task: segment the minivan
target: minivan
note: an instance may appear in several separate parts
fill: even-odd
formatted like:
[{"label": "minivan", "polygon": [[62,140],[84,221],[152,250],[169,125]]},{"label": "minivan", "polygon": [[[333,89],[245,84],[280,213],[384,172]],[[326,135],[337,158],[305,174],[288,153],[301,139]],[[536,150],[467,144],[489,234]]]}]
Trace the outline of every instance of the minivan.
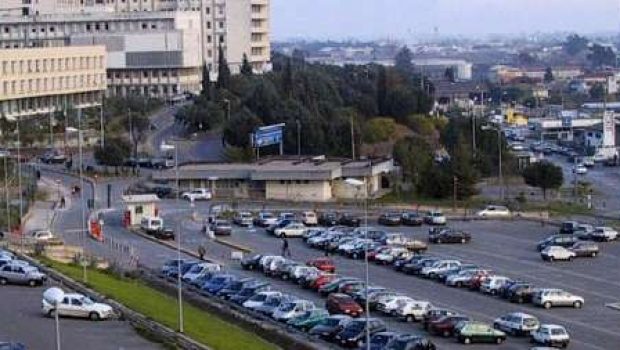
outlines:
[{"label": "minivan", "polygon": [[150,234],[154,233],[155,231],[162,230],[164,227],[163,223],[163,219],[159,217],[143,217],[141,220],[140,227],[145,233]]}]

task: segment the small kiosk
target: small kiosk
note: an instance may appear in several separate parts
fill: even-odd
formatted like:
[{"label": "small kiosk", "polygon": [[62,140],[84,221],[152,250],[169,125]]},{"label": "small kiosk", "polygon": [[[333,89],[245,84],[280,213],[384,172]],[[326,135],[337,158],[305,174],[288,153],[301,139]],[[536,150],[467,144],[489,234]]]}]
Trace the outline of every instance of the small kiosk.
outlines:
[{"label": "small kiosk", "polygon": [[155,194],[145,194],[143,195],[126,195],[122,197],[125,206],[122,220],[124,227],[139,225],[143,217],[157,217],[159,212],[157,204],[160,200]]}]

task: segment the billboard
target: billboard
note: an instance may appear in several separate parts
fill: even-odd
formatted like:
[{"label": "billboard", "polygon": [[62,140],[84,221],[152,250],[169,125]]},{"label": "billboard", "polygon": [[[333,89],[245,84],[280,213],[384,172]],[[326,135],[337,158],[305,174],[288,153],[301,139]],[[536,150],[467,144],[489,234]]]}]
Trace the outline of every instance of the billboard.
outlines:
[{"label": "billboard", "polygon": [[251,140],[253,148],[258,148],[272,145],[281,144],[283,141],[283,129],[285,124],[283,122],[282,124],[278,124],[267,126],[257,128],[251,135]]}]

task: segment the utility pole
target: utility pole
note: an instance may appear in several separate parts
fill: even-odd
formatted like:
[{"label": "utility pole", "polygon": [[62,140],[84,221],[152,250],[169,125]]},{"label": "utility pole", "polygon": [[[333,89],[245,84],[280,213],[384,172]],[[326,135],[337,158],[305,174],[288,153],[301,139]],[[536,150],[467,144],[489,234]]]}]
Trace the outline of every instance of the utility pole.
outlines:
[{"label": "utility pole", "polygon": [[301,158],[301,127],[300,120],[298,119],[296,119],[297,133],[297,149],[298,157]]},{"label": "utility pole", "polygon": [[54,148],[53,131],[53,111],[54,110],[50,109],[49,114],[49,127],[50,139],[49,137],[50,148]]},{"label": "utility pole", "polygon": [[457,192],[458,180],[457,176],[453,176],[453,209],[454,213],[456,213],[457,207]]},{"label": "utility pole", "polygon": [[352,114],[350,117],[350,124],[351,142],[352,160],[354,160],[356,159],[355,148],[355,141],[354,126],[354,122]]},{"label": "utility pole", "polygon": [[104,98],[103,93],[101,99],[100,118],[100,140],[101,148],[105,148],[105,138],[104,119]]}]

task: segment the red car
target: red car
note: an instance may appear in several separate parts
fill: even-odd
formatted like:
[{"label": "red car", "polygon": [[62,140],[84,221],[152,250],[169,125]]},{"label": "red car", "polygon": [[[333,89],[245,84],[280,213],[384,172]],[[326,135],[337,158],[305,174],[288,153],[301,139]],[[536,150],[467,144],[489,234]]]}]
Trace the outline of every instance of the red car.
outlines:
[{"label": "red car", "polygon": [[314,280],[310,286],[311,289],[317,290],[322,287],[322,286],[331,282],[337,278],[337,275],[333,274],[323,274]]},{"label": "red car", "polygon": [[334,262],[330,259],[321,257],[323,258],[318,258],[312,259],[306,262],[306,265],[315,267],[320,270],[326,272],[333,273],[337,270],[336,269]]},{"label": "red car", "polygon": [[368,260],[370,261],[374,261],[376,256],[381,253],[386,251],[390,249],[390,247],[386,246],[381,246],[368,252]]},{"label": "red car", "polygon": [[330,314],[341,314],[348,315],[352,317],[359,317],[364,311],[360,305],[350,296],[345,294],[339,293],[333,293],[328,296],[326,303],[326,308]]},{"label": "red car", "polygon": [[466,283],[469,289],[471,290],[475,290],[475,291],[479,290],[481,285],[489,276],[489,271],[488,271],[483,270],[473,275],[470,280]]},{"label": "red car", "polygon": [[428,333],[438,335],[445,337],[451,337],[454,333],[455,327],[459,322],[464,321],[470,321],[469,317],[461,315],[453,315],[449,316],[445,316],[429,323],[428,328]]}]

